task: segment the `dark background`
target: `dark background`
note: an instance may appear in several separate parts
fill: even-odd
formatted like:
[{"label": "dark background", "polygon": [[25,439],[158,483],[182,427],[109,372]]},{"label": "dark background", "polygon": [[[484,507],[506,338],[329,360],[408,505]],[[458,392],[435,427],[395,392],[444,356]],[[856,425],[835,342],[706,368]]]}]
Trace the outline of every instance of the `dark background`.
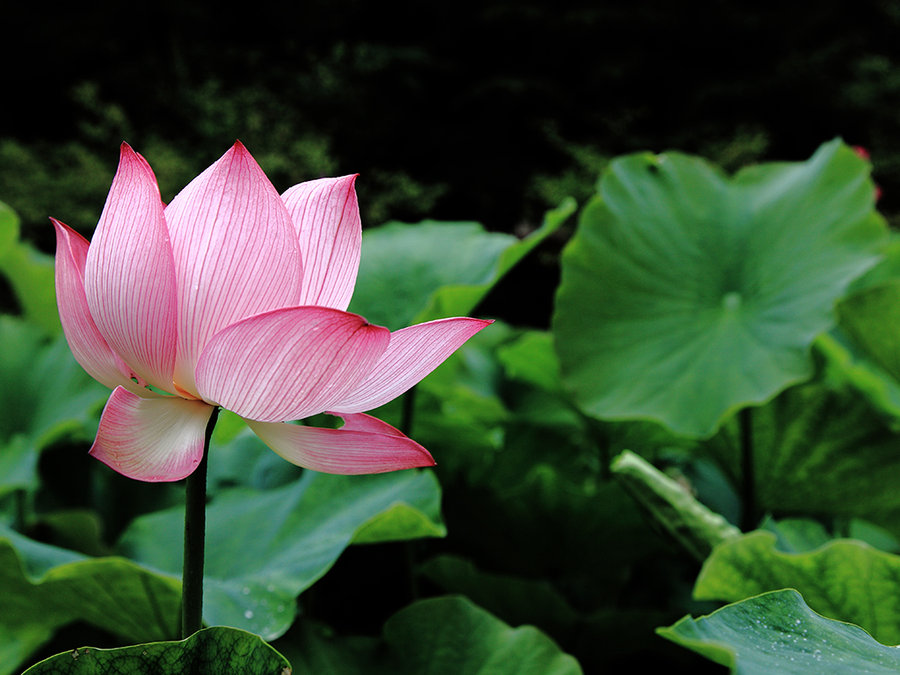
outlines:
[{"label": "dark background", "polygon": [[[869,149],[884,197],[879,207],[891,220],[900,206],[900,132],[898,128],[900,3],[865,0],[804,3],[700,1],[677,6],[662,0],[632,3],[507,1],[437,3],[364,1],[279,3],[259,0],[236,8],[192,3],[92,3],[51,13],[40,3],[11,3],[4,9],[0,117],[0,197],[23,217],[27,237],[49,252],[53,245],[50,214],[87,233],[97,220],[117,159],[119,142],[126,140],[151,161],[167,200],[240,137],[281,190],[307,178],[356,172],[365,226],[393,219],[478,220],[491,230],[523,233],[539,224],[543,211],[569,194],[583,203],[607,158],[632,151],[677,149],[703,155],[731,170],[758,160],[807,158],[819,144],[836,136]],[[528,263],[490,299],[494,313],[519,323],[546,325],[555,284],[555,256],[567,232]]]}]

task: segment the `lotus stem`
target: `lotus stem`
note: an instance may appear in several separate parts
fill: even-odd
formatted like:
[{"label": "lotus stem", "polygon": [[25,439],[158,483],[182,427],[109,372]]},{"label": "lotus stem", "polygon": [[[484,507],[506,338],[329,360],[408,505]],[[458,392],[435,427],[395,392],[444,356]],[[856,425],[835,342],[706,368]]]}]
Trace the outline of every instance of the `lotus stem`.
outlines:
[{"label": "lotus stem", "polygon": [[402,400],[402,409],[400,427],[401,432],[408,436],[412,435],[412,428],[414,421],[415,403],[417,386],[414,386],[406,392]]},{"label": "lotus stem", "polygon": [[[405,541],[404,546],[404,557],[405,569],[411,601],[419,600],[420,596],[417,573],[418,558],[413,541]],[[412,428],[414,423],[416,394],[418,387],[416,384],[403,395],[400,427],[400,431],[408,436],[412,436]]]},{"label": "lotus stem", "polygon": [[207,476],[207,465],[211,436],[219,414],[219,408],[215,407],[207,424],[203,455],[199,464],[195,470],[186,480],[186,497],[182,585],[181,638],[187,638],[202,628],[203,578],[204,572]]}]

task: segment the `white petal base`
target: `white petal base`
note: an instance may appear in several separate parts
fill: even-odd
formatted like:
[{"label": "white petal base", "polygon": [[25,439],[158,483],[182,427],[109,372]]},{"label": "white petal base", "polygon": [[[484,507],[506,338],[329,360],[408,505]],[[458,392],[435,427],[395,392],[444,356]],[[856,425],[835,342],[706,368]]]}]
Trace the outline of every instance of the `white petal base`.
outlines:
[{"label": "white petal base", "polygon": [[192,401],[176,397],[162,397],[146,398],[136,395],[120,386],[113,391],[102,414],[97,436],[90,454],[126,477],[149,482],[177,481],[190,475],[201,461],[204,449],[206,426],[214,408],[201,401]]}]

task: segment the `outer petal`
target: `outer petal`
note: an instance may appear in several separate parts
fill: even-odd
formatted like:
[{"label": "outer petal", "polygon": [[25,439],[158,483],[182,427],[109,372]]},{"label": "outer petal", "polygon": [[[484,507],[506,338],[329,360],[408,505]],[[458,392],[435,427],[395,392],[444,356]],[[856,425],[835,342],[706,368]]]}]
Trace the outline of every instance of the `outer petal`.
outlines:
[{"label": "outer petal", "polygon": [[373,409],[395,398],[409,389],[430,373],[473,335],[493,321],[468,318],[448,318],[411,326],[392,333],[388,347],[371,374],[362,384],[329,409],[341,413],[354,413]]},{"label": "outer petal", "polygon": [[353,291],[359,267],[361,243],[361,220],[354,185],[357,175],[336,178],[325,178],[301,183],[287,190],[282,197],[295,226],[303,259],[303,282],[299,305],[318,305],[344,310],[348,307]]},{"label": "outer petal", "polygon": [[89,453],[126,477],[149,482],[177,481],[191,474],[202,458],[207,424],[213,408],[205,403],[175,397],[141,398],[119,386],[113,391],[102,414],[97,436]]},{"label": "outer petal", "polygon": [[222,406],[246,418],[269,422],[299,419],[328,409],[366,378],[387,347],[391,335],[386,328],[374,326],[358,315],[322,307],[297,307],[277,310],[249,318],[225,328],[211,339],[201,355],[196,372],[197,387],[204,399]]},{"label": "outer petal", "polygon": [[55,270],[55,285],[60,318],[67,341],[75,358],[88,374],[107,387],[114,388],[121,385],[131,388],[137,386],[130,380],[131,372],[128,366],[114,353],[98,330],[88,307],[84,286],[84,270],[89,244],[82,236],[64,224],[51,218],[56,231],[57,243]]},{"label": "outer petal", "polygon": [[274,309],[298,304],[302,268],[299,247],[290,217],[280,197],[250,154],[240,143],[236,143],[225,155],[188,185],[165,210],[175,258],[178,300],[178,349],[175,368],[175,382],[183,389],[195,395],[194,370],[202,349],[213,335],[223,328],[244,318]]},{"label": "outer petal", "polygon": [[109,345],[141,378],[163,389],[171,390],[176,341],[176,303],[174,264],[158,188],[154,174],[145,160],[123,143],[118,169],[87,255],[85,270],[85,289],[87,302],[98,329]]},{"label": "outer petal", "polygon": [[391,426],[373,417],[359,414],[355,415],[342,415],[346,422],[342,429],[327,429],[282,423],[265,423],[247,420],[248,424],[263,441],[278,454],[291,463],[321,472],[350,475],[355,474],[380,473],[397,470],[435,465],[434,460],[427,450]]}]

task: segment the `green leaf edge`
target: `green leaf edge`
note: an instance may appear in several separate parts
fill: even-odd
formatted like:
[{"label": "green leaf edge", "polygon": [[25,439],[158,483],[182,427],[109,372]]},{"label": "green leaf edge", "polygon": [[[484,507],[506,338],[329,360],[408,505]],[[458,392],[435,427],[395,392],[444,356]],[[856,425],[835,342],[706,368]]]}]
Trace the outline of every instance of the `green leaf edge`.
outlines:
[{"label": "green leaf edge", "polygon": [[[231,634],[237,637],[249,636],[245,640],[256,640],[273,660],[277,659],[281,661],[281,675],[290,675],[292,671],[291,665],[283,655],[257,635],[241,629],[224,626],[215,626],[203,629],[182,640],[147,643],[116,648],[81,647],[51,656],[28,668],[22,675],[38,675],[45,672],[54,673],[66,672],[66,667],[85,655],[95,653],[124,657],[133,657],[137,651],[141,649],[141,656],[145,656],[148,649],[159,649],[183,645],[183,651],[202,649],[207,640],[212,638],[215,634]],[[62,665],[62,671],[57,669]]]},{"label": "green leaf edge", "polygon": [[792,588],[785,588],[761,593],[721,607],[707,615],[693,618],[689,613],[670,626],[659,627],[654,630],[656,634],[674,643],[689,649],[721,665],[728,667],[734,672],[738,672],[738,653],[726,644],[715,640],[706,640],[699,638],[687,637],[678,633],[678,630],[686,625],[694,626],[719,614],[728,611],[741,604],[769,596],[784,594],[796,596],[800,603],[810,614],[828,624],[845,626],[853,632],[857,632],[874,646],[889,649],[900,649],[900,648],[882,644],[863,628],[855,624],[824,616],[808,606],[800,592]]}]

